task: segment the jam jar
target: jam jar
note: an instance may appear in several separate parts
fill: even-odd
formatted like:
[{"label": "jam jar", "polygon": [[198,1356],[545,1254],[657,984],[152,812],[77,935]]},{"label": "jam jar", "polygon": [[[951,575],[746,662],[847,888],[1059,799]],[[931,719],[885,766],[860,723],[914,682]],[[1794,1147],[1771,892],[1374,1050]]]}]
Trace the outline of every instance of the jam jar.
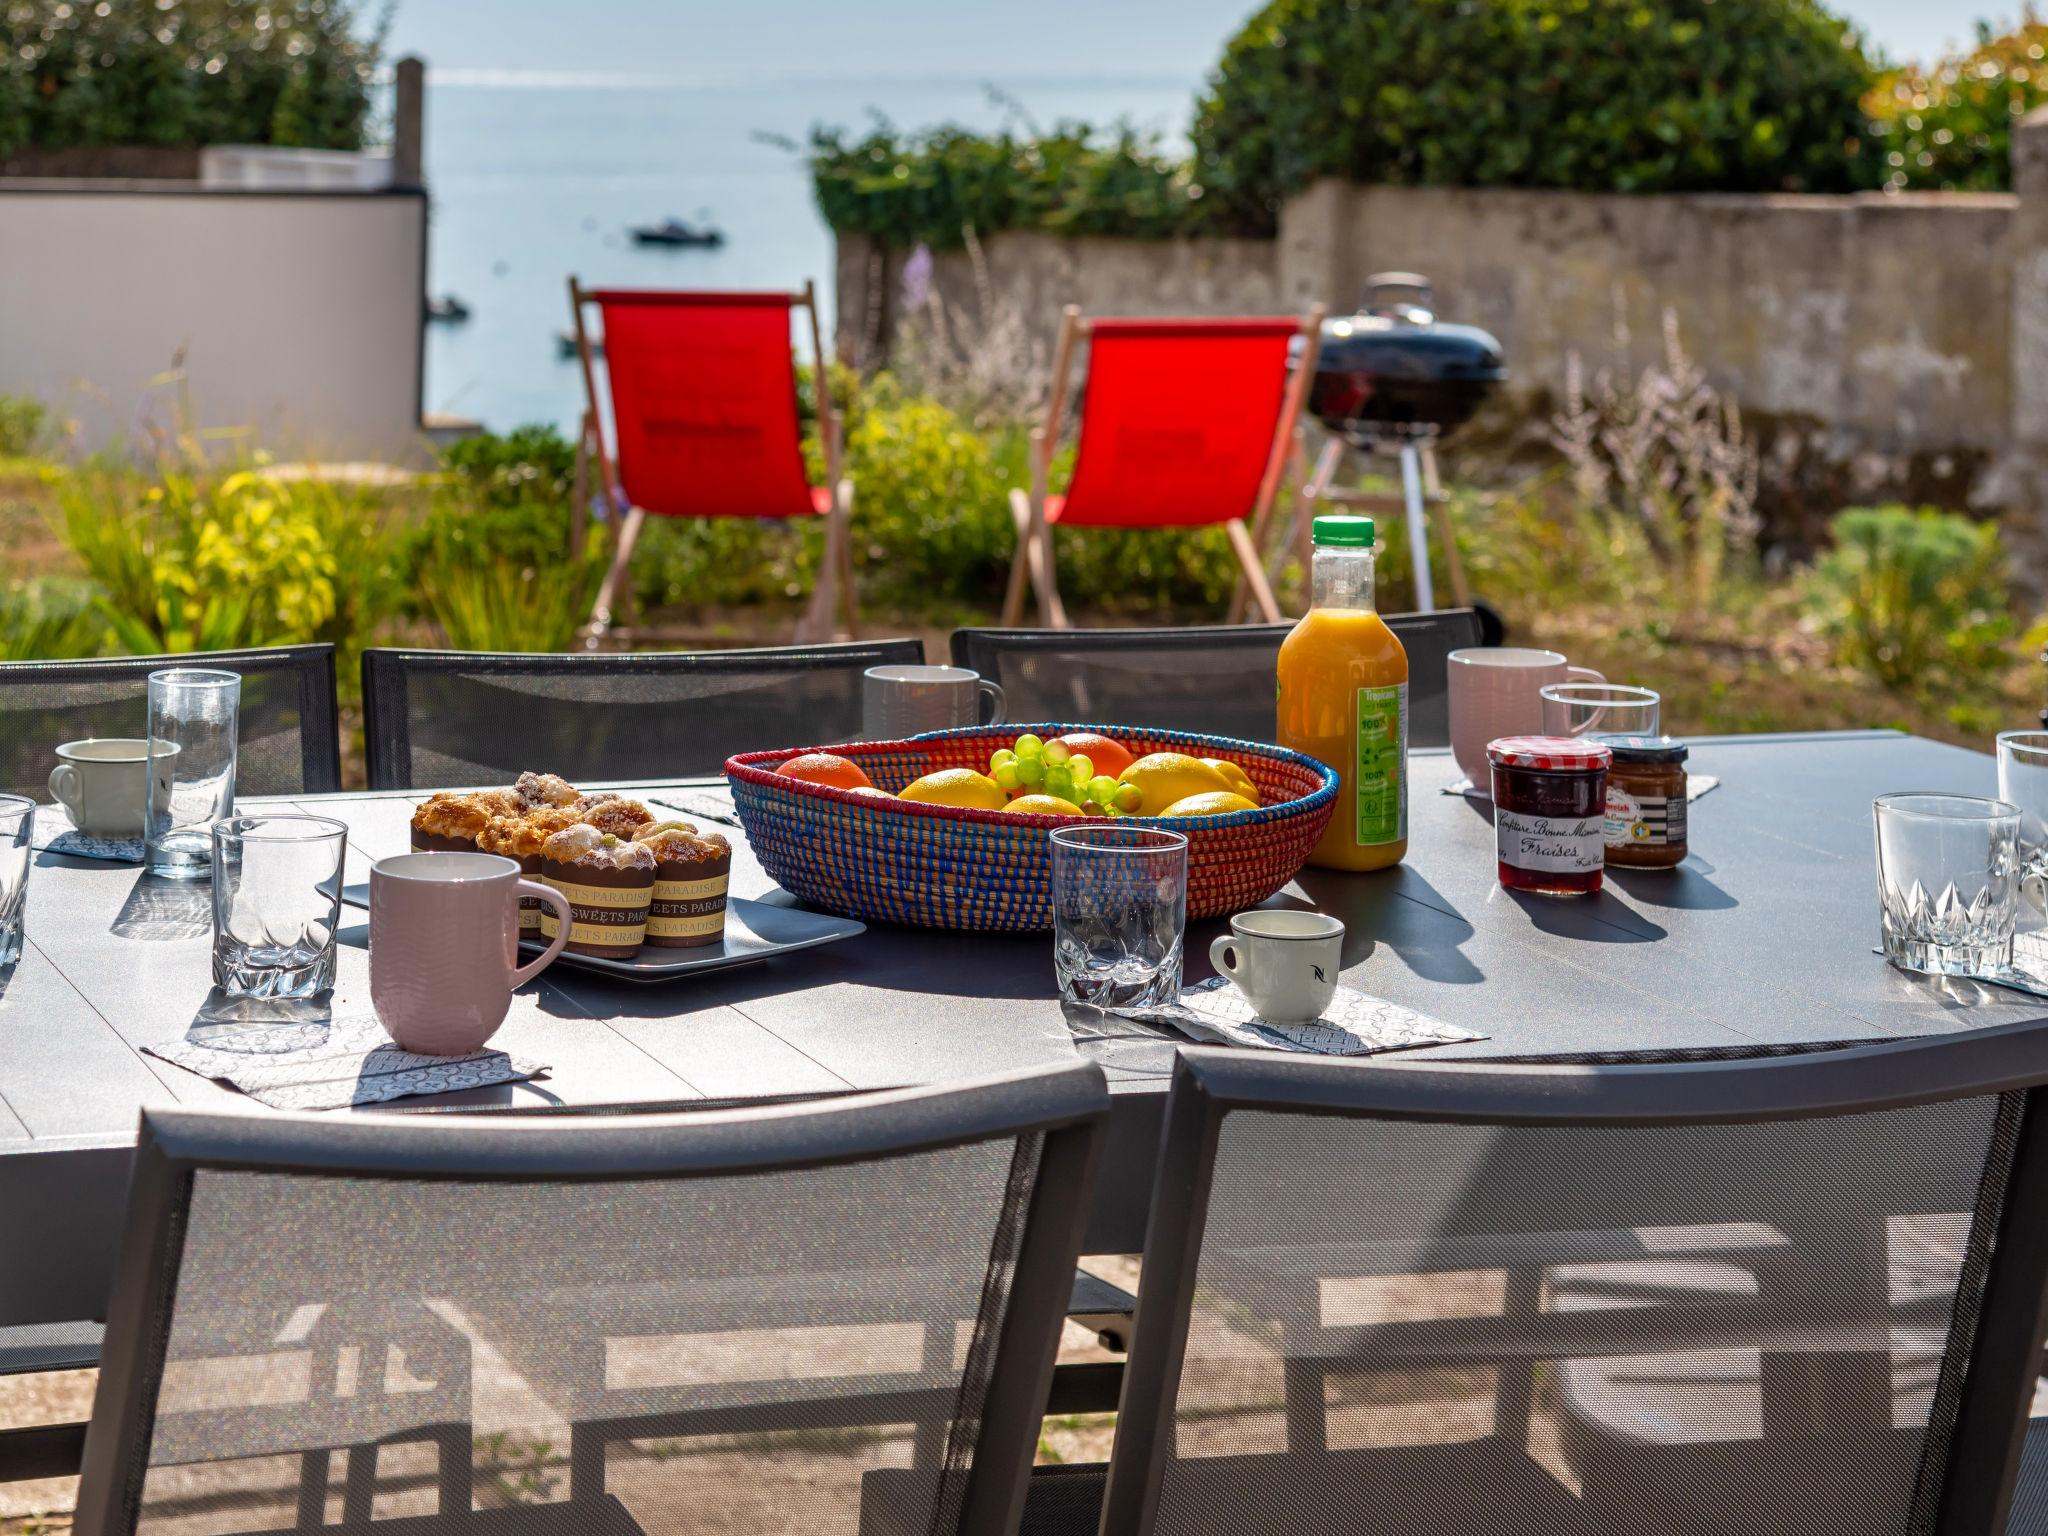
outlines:
[{"label": "jam jar", "polygon": [[1604,735],[1596,739],[1612,753],[1605,799],[1605,842],[1607,863],[1616,867],[1666,869],[1681,864],[1688,852],[1687,745],[1667,737]]},{"label": "jam jar", "polygon": [[1528,736],[1495,739],[1488,747],[1495,817],[1499,882],[1505,889],[1557,896],[1595,894],[1603,888],[1606,782],[1612,755],[1606,744],[1573,738]]}]

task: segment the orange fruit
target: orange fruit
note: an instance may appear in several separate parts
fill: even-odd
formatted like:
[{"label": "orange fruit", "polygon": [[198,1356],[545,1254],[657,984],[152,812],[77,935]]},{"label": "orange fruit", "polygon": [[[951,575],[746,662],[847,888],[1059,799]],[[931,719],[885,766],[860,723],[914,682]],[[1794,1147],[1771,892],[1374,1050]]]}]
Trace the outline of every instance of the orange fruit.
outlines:
[{"label": "orange fruit", "polygon": [[1085,731],[1069,732],[1057,738],[1071,748],[1073,752],[1088,757],[1093,766],[1095,774],[1116,778],[1134,761],[1133,755],[1121,744],[1100,733]]},{"label": "orange fruit", "polygon": [[871,788],[872,784],[867,775],[851,760],[833,753],[814,752],[792,757],[776,769],[779,774],[844,790]]}]

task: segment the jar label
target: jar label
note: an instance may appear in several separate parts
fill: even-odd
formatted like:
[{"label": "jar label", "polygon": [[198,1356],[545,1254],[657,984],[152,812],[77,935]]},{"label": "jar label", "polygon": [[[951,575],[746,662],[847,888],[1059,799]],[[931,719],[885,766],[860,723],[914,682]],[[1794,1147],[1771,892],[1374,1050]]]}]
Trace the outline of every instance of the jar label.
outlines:
[{"label": "jar label", "polygon": [[1687,802],[1684,797],[1669,798],[1662,796],[1634,794],[1610,781],[1605,795],[1604,842],[1609,847],[1643,846],[1662,847],[1685,843],[1687,835]]},{"label": "jar label", "polygon": [[1601,870],[1604,864],[1604,822],[1602,817],[1544,817],[1511,811],[1497,806],[1495,816],[1498,859],[1513,868],[1546,873],[1586,873]]},{"label": "jar label", "polygon": [[1356,703],[1355,822],[1356,842],[1361,846],[1376,846],[1407,838],[1406,750],[1408,731],[1408,684],[1359,688]]}]

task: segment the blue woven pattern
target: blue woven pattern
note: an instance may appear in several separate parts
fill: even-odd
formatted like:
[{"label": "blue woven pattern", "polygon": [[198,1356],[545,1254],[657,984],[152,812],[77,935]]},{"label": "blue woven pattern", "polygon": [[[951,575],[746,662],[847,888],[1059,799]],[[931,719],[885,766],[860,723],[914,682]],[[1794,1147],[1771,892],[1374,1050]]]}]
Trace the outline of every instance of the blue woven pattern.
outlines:
[{"label": "blue woven pattern", "polygon": [[1051,927],[1049,830],[1081,818],[1029,817],[886,800],[779,777],[772,769],[804,749],[836,752],[859,764],[877,788],[895,793],[923,774],[954,766],[986,771],[989,754],[1027,730],[1048,738],[1071,731],[1100,729],[1138,755],[1164,750],[1235,760],[1247,771],[1265,802],[1260,809],[1204,818],[1131,818],[1136,823],[1166,825],[1190,838],[1189,916],[1208,917],[1243,910],[1281,889],[1302,866],[1334,810],[1337,776],[1319,762],[1274,746],[1187,732],[1047,723],[982,727],[934,734],[911,741],[778,750],[734,757],[727,766],[736,807],[752,848],[778,884],[809,903],[869,920],[962,930],[1024,932]]}]

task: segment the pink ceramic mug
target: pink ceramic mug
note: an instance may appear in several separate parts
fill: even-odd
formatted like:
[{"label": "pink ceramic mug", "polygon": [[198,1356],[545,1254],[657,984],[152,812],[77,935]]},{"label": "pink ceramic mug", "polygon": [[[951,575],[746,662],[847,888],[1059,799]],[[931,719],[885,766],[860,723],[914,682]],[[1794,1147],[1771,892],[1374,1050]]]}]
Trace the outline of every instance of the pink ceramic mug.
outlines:
[{"label": "pink ceramic mug", "polygon": [[1500,737],[1541,734],[1543,725],[1542,687],[1569,680],[1605,682],[1603,675],[1591,669],[1570,665],[1562,654],[1549,650],[1515,647],[1480,647],[1452,651],[1448,658],[1448,722],[1453,755],[1461,771],[1483,793],[1490,792],[1491,775],[1486,749],[1489,742]]},{"label": "pink ceramic mug", "polygon": [[[518,864],[510,858],[483,853],[425,852],[386,857],[372,865],[370,883],[370,949],[371,997],[375,1013],[395,1042],[407,1050],[432,1055],[461,1055],[482,1047],[504,1022],[512,992],[547,967],[566,946],[571,926],[569,906],[559,891],[521,878]],[[547,950],[525,966],[518,966],[519,898],[534,897],[555,910],[561,931]]]}]

